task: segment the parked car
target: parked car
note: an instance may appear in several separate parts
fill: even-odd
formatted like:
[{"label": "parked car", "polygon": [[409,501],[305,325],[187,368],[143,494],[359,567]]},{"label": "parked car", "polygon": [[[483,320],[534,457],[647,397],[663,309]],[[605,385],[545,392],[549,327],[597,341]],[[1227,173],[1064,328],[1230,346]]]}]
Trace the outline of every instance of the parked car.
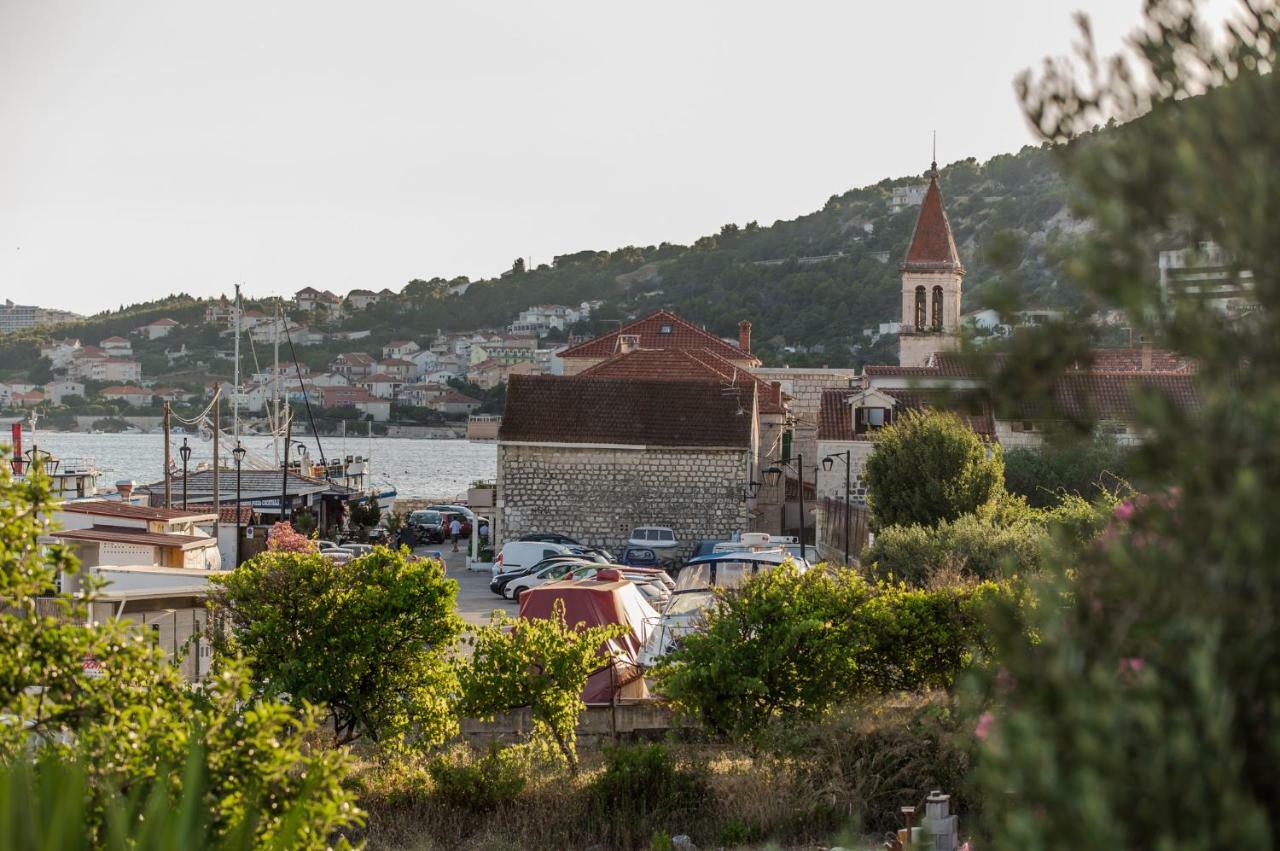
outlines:
[{"label": "parked car", "polygon": [[517,577],[506,583],[501,592],[503,597],[518,602],[522,593],[530,588],[549,582],[558,580],[575,573],[593,573],[602,566],[594,563],[570,560],[562,560],[553,562],[519,577]]},{"label": "parked car", "polygon": [[678,547],[679,543],[673,530],[667,527],[647,526],[633,528],[628,541],[628,545],[640,547],[646,546],[659,549],[672,549]]},{"label": "parked car", "polygon": [[554,543],[571,546],[580,546],[579,542],[574,539],[564,535],[556,533],[531,533],[518,537],[517,541],[541,542]]},{"label": "parked car", "polygon": [[434,510],[444,512],[450,512],[462,515],[463,518],[469,527],[473,527],[477,524],[478,516],[469,508],[465,506],[453,504],[436,504],[427,506],[427,510]]},{"label": "parked car", "polygon": [[335,548],[324,549],[320,550],[320,554],[339,565],[345,564],[354,557],[353,553],[349,550],[335,547]]},{"label": "parked car", "polygon": [[367,544],[350,543],[341,545],[338,549],[348,550],[355,558],[373,552],[374,546]]},{"label": "parked car", "polygon": [[566,561],[577,562],[585,561],[581,555],[575,554],[567,554],[563,555],[554,555],[539,561],[533,565],[510,570],[493,576],[490,583],[490,590],[494,593],[501,595],[507,583],[513,580],[524,576],[548,566],[553,563]]},{"label": "parked car", "polygon": [[503,589],[503,596],[518,602],[522,593],[530,588],[555,581],[592,579],[602,572],[616,573],[620,578],[648,586],[656,598],[665,599],[674,588],[674,582],[661,570],[628,567],[616,564],[562,561],[510,581]]},{"label": "parked car", "polygon": [[557,555],[578,555],[574,548],[559,544],[543,542],[512,541],[504,544],[491,570],[492,576],[526,567],[531,567],[543,559]]},{"label": "parked car", "polygon": [[415,540],[419,543],[442,543],[445,539],[442,513],[436,510],[422,509],[411,512],[405,523],[414,531]]},{"label": "parked car", "polygon": [[659,566],[663,560],[654,548],[647,546],[626,546],[617,560],[619,564],[641,567],[648,567]]}]

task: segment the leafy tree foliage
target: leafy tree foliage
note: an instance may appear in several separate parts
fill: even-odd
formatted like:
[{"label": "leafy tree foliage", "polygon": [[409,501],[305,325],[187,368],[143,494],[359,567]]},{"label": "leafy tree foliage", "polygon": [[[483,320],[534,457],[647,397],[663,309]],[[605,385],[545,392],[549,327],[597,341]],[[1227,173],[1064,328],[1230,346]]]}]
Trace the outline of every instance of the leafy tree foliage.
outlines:
[{"label": "leafy tree foliage", "polygon": [[[76,811],[94,842],[104,839],[119,793],[141,790],[174,798],[181,793],[201,811],[201,822],[211,842],[247,838],[257,845],[270,845],[291,836],[287,847],[325,848],[333,831],[358,823],[360,815],[342,784],[347,759],[339,751],[312,752],[304,743],[317,724],[316,709],[251,699],[243,666],[231,659],[196,693],[148,638],[125,624],[111,619],[91,624],[86,596],[55,593],[55,576],[75,577],[79,567],[64,547],[39,543],[52,504],[47,482],[37,471],[22,482],[13,481],[7,465],[0,467],[0,714],[9,721],[0,725],[0,759],[11,765],[29,760],[32,749],[41,762],[36,775],[57,783],[61,764],[82,766],[72,776],[85,795],[59,803]],[[192,760],[201,785],[193,786],[178,767]],[[80,578],[93,593],[91,577]],[[85,668],[92,661],[96,676]]]},{"label": "leafy tree foliage", "polygon": [[1033,509],[1016,499],[1005,498],[977,513],[963,515],[953,521],[941,521],[934,527],[919,525],[885,527],[878,532],[873,543],[861,556],[861,562],[880,576],[914,584],[928,584],[933,577],[960,574],[987,579],[1033,574],[1038,571],[1045,552],[1051,545],[1072,546],[1090,541],[1100,532],[1109,518],[1112,500],[1091,504],[1077,496],[1068,496],[1053,510]]},{"label": "leafy tree foliage", "polygon": [[680,645],[663,659],[656,673],[663,695],[715,733],[750,738],[776,720],[817,719],[843,700],[911,689],[948,686],[970,661],[973,648],[983,645],[982,611],[991,599],[1010,592],[992,583],[925,591],[886,583],[870,583],[854,570],[820,568],[803,572],[788,563],[725,592],[705,616],[705,629],[682,636]]},{"label": "leafy tree foliage", "polygon": [[1034,507],[1053,507],[1072,495],[1089,499],[1117,494],[1123,490],[1132,476],[1133,452],[1119,445],[1114,438],[1101,434],[1091,439],[1052,443],[1040,448],[1015,448],[1004,453],[1004,485],[1009,492],[1021,495]]},{"label": "leafy tree foliage", "polygon": [[447,654],[462,628],[454,609],[458,583],[445,577],[440,563],[380,547],[341,566],[319,554],[269,552],[256,557],[221,579],[211,598],[217,612],[229,621],[228,649],[250,657],[254,689],[264,696],[291,695],[293,699],[324,704],[330,713],[335,739],[345,744],[363,735],[387,749],[438,744],[457,728],[448,698],[456,687]]},{"label": "leafy tree foliage", "polygon": [[351,523],[362,529],[371,529],[379,524],[381,517],[381,508],[376,498],[370,497],[351,504],[349,519]]},{"label": "leafy tree foliage", "polygon": [[929,526],[975,512],[999,496],[1003,490],[1003,463],[998,445],[989,447],[956,415],[948,412],[929,411],[924,413],[908,412],[877,436],[874,451],[867,460],[865,476],[869,490],[868,503],[880,525],[920,525]]},{"label": "leafy tree foliage", "polygon": [[576,722],[585,705],[580,697],[590,675],[605,663],[601,655],[606,643],[625,634],[625,627],[618,624],[592,627],[566,624],[563,602],[556,602],[552,619],[512,619],[499,613],[469,639],[473,647],[472,658],[460,668],[462,711],[475,717],[491,717],[500,712],[527,707],[531,709],[535,739],[553,746],[574,773],[577,769]]},{"label": "leafy tree foliage", "polygon": [[[1095,226],[1069,267],[1075,284],[1100,305],[1122,307],[1147,339],[1197,359],[1198,404],[1190,409],[1156,393],[1140,397],[1137,408],[1147,439],[1136,459],[1149,499],[1123,503],[1099,547],[1059,559],[1031,614],[1033,642],[1012,629],[1000,632],[1000,670],[992,671],[976,731],[985,742],[979,765],[991,849],[1139,848],[1270,848],[1280,844],[1280,667],[1280,583],[1276,567],[1280,530],[1268,508],[1280,500],[1280,329],[1276,320],[1280,294],[1280,172],[1263,166],[1280,146],[1280,78],[1275,73],[1280,22],[1274,3],[1239,4],[1233,29],[1214,38],[1194,18],[1196,3],[1154,0],[1146,4],[1143,25],[1133,36],[1138,67],[1096,60],[1085,38],[1085,69],[1058,62],[1020,85],[1026,113],[1055,149],[1077,194],[1075,209]],[[1151,274],[1160,245],[1193,245],[1210,238],[1230,255],[1229,269],[1249,269],[1255,276],[1243,319],[1234,321],[1198,302],[1164,299]],[[1020,374],[1017,362],[1006,364],[1008,387],[1021,385],[1026,399],[1041,400],[1047,374]],[[1069,351],[1080,344],[1079,330],[1068,324],[1039,336],[1040,351]],[[1091,130],[1107,119],[1139,116],[1105,135]]]}]

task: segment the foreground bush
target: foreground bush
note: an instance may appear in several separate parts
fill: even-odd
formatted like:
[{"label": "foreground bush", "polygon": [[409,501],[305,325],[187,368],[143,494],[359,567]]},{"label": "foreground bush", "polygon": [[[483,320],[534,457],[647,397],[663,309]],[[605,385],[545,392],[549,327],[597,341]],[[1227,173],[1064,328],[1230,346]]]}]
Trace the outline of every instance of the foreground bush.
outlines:
[{"label": "foreground bush", "polygon": [[887,583],[870,583],[854,570],[817,568],[803,573],[786,564],[725,593],[707,612],[705,630],[687,634],[654,672],[660,692],[679,709],[695,717],[714,734],[749,739],[777,719],[814,720],[845,699],[925,688],[948,688],[986,641],[981,617],[993,599],[1010,596],[1010,589],[990,582],[925,590]]},{"label": "foreground bush", "polygon": [[796,796],[810,800],[815,819],[825,818],[834,826],[848,826],[859,832],[884,832],[901,826],[900,806],[918,805],[931,790],[942,789],[953,795],[953,809],[972,817],[974,801],[968,776],[977,742],[967,724],[950,707],[948,697],[938,692],[916,698],[900,696],[887,700],[843,705],[822,721],[802,724],[779,724],[768,730],[767,748],[785,760],[796,787]]},{"label": "foreground bush", "polygon": [[363,736],[384,747],[425,746],[440,743],[457,728],[449,698],[456,688],[447,654],[461,631],[461,621],[454,611],[458,583],[446,578],[441,563],[378,547],[371,553],[340,565],[316,553],[269,552],[255,557],[218,582],[220,586],[211,593],[211,605],[230,627],[225,649],[251,658],[255,691],[266,696],[289,694],[293,700],[324,704],[328,708],[336,741],[342,745]]},{"label": "foreground bush", "polygon": [[[55,572],[77,572],[76,562],[62,546],[41,546],[42,519],[51,506],[47,482],[38,474],[19,484],[11,480],[8,465],[0,465],[0,690],[0,760],[21,775],[29,761],[35,760],[35,787],[19,785],[13,794],[34,796],[33,805],[58,809],[48,826],[87,838],[90,845],[105,844],[121,815],[121,794],[177,801],[200,812],[197,824],[210,845],[243,843],[284,848],[325,848],[335,831],[360,823],[352,794],[342,787],[347,760],[341,752],[312,750],[306,742],[317,726],[317,710],[252,699],[244,666],[225,660],[199,692],[193,691],[150,640],[115,620],[89,626],[86,599],[53,593]],[[4,802],[10,819],[31,814],[16,797]],[[92,659],[101,674],[90,677],[83,666]],[[55,797],[51,785],[78,792]],[[183,777],[184,763],[198,784]],[[58,615],[41,614],[51,605]]]},{"label": "foreground bush", "polygon": [[459,747],[432,759],[428,766],[434,794],[449,805],[481,812],[492,811],[516,798],[525,787],[528,779],[528,757],[522,747],[503,747],[493,744],[479,756],[466,747]]},{"label": "foreground bush", "polygon": [[671,751],[661,744],[611,747],[605,751],[605,767],[587,789],[591,817],[595,822],[594,835],[600,836],[609,848],[646,848],[653,836],[690,829],[711,802],[705,769],[678,764]]}]

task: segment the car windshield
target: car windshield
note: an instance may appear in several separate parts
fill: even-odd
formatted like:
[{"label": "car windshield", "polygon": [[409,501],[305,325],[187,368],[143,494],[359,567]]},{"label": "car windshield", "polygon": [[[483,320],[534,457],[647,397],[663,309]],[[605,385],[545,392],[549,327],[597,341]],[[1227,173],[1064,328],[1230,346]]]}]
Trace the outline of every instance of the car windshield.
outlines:
[{"label": "car windshield", "polygon": [[410,521],[414,523],[428,525],[441,523],[441,514],[437,511],[415,511],[410,516]]},{"label": "car windshield", "polygon": [[670,601],[663,613],[664,618],[692,615],[705,609],[714,600],[714,593],[707,591],[696,591],[692,592],[678,593],[671,597]]}]

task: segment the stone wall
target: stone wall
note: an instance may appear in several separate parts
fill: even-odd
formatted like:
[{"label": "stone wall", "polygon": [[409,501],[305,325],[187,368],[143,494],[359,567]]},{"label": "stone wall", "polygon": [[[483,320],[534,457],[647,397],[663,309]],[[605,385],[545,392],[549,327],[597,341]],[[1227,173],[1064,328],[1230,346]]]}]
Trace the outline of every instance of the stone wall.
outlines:
[{"label": "stone wall", "polygon": [[604,546],[617,554],[636,525],[671,526],[682,545],[682,557],[699,539],[728,537],[734,531],[747,528],[750,513],[742,494],[750,472],[751,454],[747,447],[736,449],[641,447],[582,447],[565,444],[498,444],[496,539],[500,544],[530,532],[562,533],[588,544]]},{"label": "stone wall", "polygon": [[858,371],[854,369],[757,368],[752,372],[766,382],[779,382],[783,391],[790,397],[790,409],[795,419],[793,434],[792,452],[803,455],[808,466],[817,457],[816,440],[817,426],[822,394],[827,389],[848,389],[853,381],[858,380]]}]

